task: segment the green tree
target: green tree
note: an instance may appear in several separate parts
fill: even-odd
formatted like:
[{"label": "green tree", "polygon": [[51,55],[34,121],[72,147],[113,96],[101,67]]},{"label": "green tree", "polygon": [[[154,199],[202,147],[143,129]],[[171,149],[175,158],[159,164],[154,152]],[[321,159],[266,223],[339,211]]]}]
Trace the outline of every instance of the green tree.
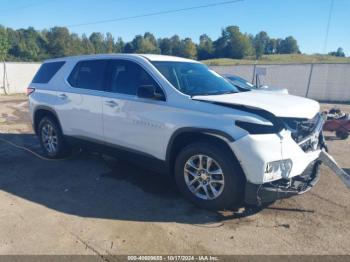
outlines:
[{"label": "green tree", "polygon": [[166,55],[172,55],[172,43],[171,39],[167,38],[163,38],[158,40],[158,45],[160,49],[161,54]]},{"label": "green tree", "polygon": [[197,50],[196,46],[191,39],[192,38],[185,38],[185,39],[181,41],[180,48],[180,56],[183,57],[191,59],[197,59]]},{"label": "green tree", "polygon": [[281,54],[282,52],[282,48],[283,48],[282,44],[283,40],[284,39],[278,38],[276,40],[276,52],[277,54]]},{"label": "green tree", "polygon": [[276,52],[277,44],[277,40],[272,38],[270,38],[267,44],[266,49],[266,54],[275,54]]},{"label": "green tree", "polygon": [[170,38],[171,42],[171,49],[172,51],[171,55],[176,56],[181,56],[182,54],[181,47],[182,49],[181,45],[181,41],[179,36],[177,35],[175,35]]},{"label": "green tree", "polygon": [[158,43],[154,35],[148,32],[147,31],[144,35],[143,40],[143,48],[144,53],[160,54],[160,48],[158,47]]},{"label": "green tree", "polygon": [[30,27],[26,29],[13,30],[9,28],[7,30],[7,38],[10,46],[8,54],[10,58],[14,60],[29,61],[39,61],[47,58],[50,56],[47,52],[47,41],[46,36],[44,33],[37,31],[34,28]]},{"label": "green tree", "polygon": [[339,57],[345,57],[345,54],[343,48],[339,47],[337,50],[337,51],[330,52],[329,55]]},{"label": "green tree", "polygon": [[1,26],[0,29],[0,60],[1,62],[5,61],[10,47],[7,37],[7,33],[5,28]]},{"label": "green tree", "polygon": [[83,52],[85,54],[93,54],[95,50],[93,45],[89,39],[84,33],[82,36],[82,44],[81,42],[82,46]]},{"label": "green tree", "polygon": [[214,54],[213,40],[212,42],[212,40],[208,35],[204,34],[200,36],[200,41],[198,47],[198,58],[199,60],[203,60],[213,58]]},{"label": "green tree", "polygon": [[216,58],[220,58],[227,57],[226,51],[227,53],[226,47],[227,49],[228,36],[226,31],[224,30],[222,30],[221,37],[220,37],[213,43],[214,47],[215,56]]},{"label": "green tree", "polygon": [[282,39],[279,44],[280,44],[279,49],[279,53],[284,54],[289,54],[298,53],[300,52],[296,39],[295,40],[292,36],[288,36],[290,37],[286,37],[283,41]]},{"label": "green tree", "polygon": [[148,32],[143,35],[145,36],[140,35],[134,36],[136,37],[132,40],[133,52],[136,53],[148,53],[159,54],[160,52],[160,48],[159,50],[158,44],[155,38],[151,33]]},{"label": "green tree", "polygon": [[267,53],[268,46],[270,39],[268,35],[265,31],[261,31],[255,36],[253,40],[253,44],[254,46],[256,59],[260,59],[262,56],[262,55]]},{"label": "green tree", "polygon": [[114,53],[116,49],[115,46],[115,42],[114,38],[111,33],[107,33],[106,36],[105,43],[106,53]]},{"label": "green tree", "polygon": [[[268,34],[263,31],[254,36],[250,34],[242,33],[238,26],[229,26],[223,29],[219,38],[215,42],[206,34],[201,35],[197,46],[190,38],[181,39],[178,35],[167,38],[161,38],[157,39],[152,33],[148,32],[142,35],[137,35],[131,42],[125,43],[119,37],[116,42],[111,33],[103,34],[98,32],[94,32],[88,37],[84,34],[81,36],[74,33],[70,33],[66,27],[54,27],[48,30],[37,31],[32,27],[16,30],[0,26],[0,31],[7,36],[2,36],[2,46],[5,38],[8,46],[6,59],[14,61],[41,61],[48,58],[62,57],[71,55],[101,53],[149,53],[179,56],[191,58],[207,59],[225,57],[239,59],[255,54],[258,59],[264,54],[287,53],[295,53],[300,52],[296,39],[291,36],[284,39],[279,38],[275,39],[269,38]],[[337,51],[329,53],[332,55],[341,56],[345,55],[343,50],[340,47]]]},{"label": "green tree", "polygon": [[70,47],[71,41],[71,37],[69,32],[67,28],[63,27],[54,27],[49,30],[46,35],[48,43],[47,44],[47,49],[50,56],[51,57],[62,57],[67,56],[71,54],[71,45]]},{"label": "green tree", "polygon": [[29,29],[21,29],[19,30],[21,37],[21,57],[25,59],[24,60],[28,61],[33,60],[37,60],[40,55],[41,49],[37,41],[39,37],[40,39],[39,33],[32,27],[27,28]]},{"label": "green tree", "polygon": [[132,42],[129,42],[125,44],[123,51],[125,53],[132,53],[134,52],[134,48]]},{"label": "green tree", "polygon": [[94,32],[90,35],[89,39],[92,44],[94,48],[94,53],[97,54],[106,53],[106,49],[105,45],[104,38],[103,34],[98,32]]},{"label": "green tree", "polygon": [[141,35],[136,35],[132,41],[131,44],[132,42],[132,46],[133,48],[132,53],[144,53],[143,50],[143,36]]},{"label": "green tree", "polygon": [[118,37],[117,42],[115,44],[115,52],[118,53],[122,53],[124,49],[125,45],[125,44],[121,37]]},{"label": "green tree", "polygon": [[237,59],[241,59],[247,56],[252,54],[253,50],[251,42],[248,35],[240,32],[239,27],[235,26],[230,26],[222,30],[222,36],[214,43],[216,51],[216,55],[219,57],[225,57]]},{"label": "green tree", "polygon": [[82,39],[77,34],[73,33],[70,37],[71,38],[70,43],[70,50],[71,54],[69,55],[78,55],[85,54],[85,49],[82,43]]},{"label": "green tree", "polygon": [[19,35],[17,31],[10,28],[7,28],[7,38],[9,46],[8,54],[8,58],[13,61],[17,61],[19,58],[18,52],[17,51],[19,40]]}]

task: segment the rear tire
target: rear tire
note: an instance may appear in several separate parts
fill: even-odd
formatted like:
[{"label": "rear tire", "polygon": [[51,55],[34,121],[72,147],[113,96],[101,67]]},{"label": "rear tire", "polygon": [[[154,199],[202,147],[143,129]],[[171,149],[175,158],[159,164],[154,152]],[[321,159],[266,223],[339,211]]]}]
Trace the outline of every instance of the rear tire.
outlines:
[{"label": "rear tire", "polygon": [[186,147],[178,154],[175,164],[175,179],[180,191],[186,198],[199,207],[212,210],[221,210],[231,208],[242,200],[245,180],[244,175],[239,165],[230,152],[226,149],[218,145],[201,142],[197,142]]},{"label": "rear tire", "polygon": [[42,148],[46,157],[53,159],[57,159],[62,158],[66,156],[70,153],[70,149],[65,142],[63,134],[57,122],[53,117],[49,116],[44,116],[41,120],[38,127],[38,132],[37,132],[40,142]]}]

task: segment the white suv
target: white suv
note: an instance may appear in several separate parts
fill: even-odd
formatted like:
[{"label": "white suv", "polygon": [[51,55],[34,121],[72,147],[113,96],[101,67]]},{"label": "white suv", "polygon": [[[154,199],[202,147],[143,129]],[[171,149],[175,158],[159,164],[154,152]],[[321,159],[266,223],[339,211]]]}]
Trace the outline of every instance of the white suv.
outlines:
[{"label": "white suv", "polygon": [[249,204],[259,205],[306,192],[318,182],[321,148],[325,146],[322,131],[323,119],[319,113],[319,104],[312,100],[284,94],[261,92],[240,92],[225,79],[199,62],[176,57],[156,55],[113,54],[71,57],[45,61],[28,88],[30,114],[35,131],[47,156],[58,159],[68,153],[74,144],[98,146],[107,152],[147,166],[161,172],[174,175],[177,185],[184,196],[201,207],[212,209],[228,208],[242,200]]}]

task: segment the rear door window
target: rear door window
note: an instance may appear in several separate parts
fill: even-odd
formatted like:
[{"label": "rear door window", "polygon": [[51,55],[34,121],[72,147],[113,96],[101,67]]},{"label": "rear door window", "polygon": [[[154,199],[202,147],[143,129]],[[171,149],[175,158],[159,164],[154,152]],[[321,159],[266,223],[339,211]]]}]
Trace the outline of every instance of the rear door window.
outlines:
[{"label": "rear door window", "polygon": [[88,60],[86,61],[82,61],[77,64],[70,75],[68,81],[71,86],[84,89],[96,90],[100,90],[100,91],[104,90],[105,84],[105,74],[108,62],[107,60]]},{"label": "rear door window", "polygon": [[34,77],[35,78],[31,81],[34,83],[39,83],[41,84],[48,83],[59,70],[64,64],[66,62],[62,61],[59,61],[61,62],[52,62],[44,63],[40,68]]}]

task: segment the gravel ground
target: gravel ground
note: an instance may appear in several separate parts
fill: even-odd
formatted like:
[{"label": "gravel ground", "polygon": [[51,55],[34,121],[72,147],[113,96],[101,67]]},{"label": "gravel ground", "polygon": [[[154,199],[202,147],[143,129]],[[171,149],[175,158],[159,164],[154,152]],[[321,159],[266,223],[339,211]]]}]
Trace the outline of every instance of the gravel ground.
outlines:
[{"label": "gravel ground", "polygon": [[[0,142],[0,254],[93,254],[97,255],[120,254],[275,254],[350,254],[350,193],[338,178],[326,167],[321,167],[322,176],[318,185],[307,194],[278,202],[259,212],[241,212],[242,209],[215,213],[199,209],[182,199],[171,180],[127,163],[95,153],[87,152],[76,153],[68,159],[60,161],[44,161],[25,151]],[[27,105],[25,96],[0,97],[0,137],[29,148],[40,153],[38,142],[32,131],[27,113]],[[350,172],[349,139],[344,141],[335,139],[332,134],[328,134],[330,152],[347,172]],[[339,106],[343,109],[350,111],[350,106]]]}]

